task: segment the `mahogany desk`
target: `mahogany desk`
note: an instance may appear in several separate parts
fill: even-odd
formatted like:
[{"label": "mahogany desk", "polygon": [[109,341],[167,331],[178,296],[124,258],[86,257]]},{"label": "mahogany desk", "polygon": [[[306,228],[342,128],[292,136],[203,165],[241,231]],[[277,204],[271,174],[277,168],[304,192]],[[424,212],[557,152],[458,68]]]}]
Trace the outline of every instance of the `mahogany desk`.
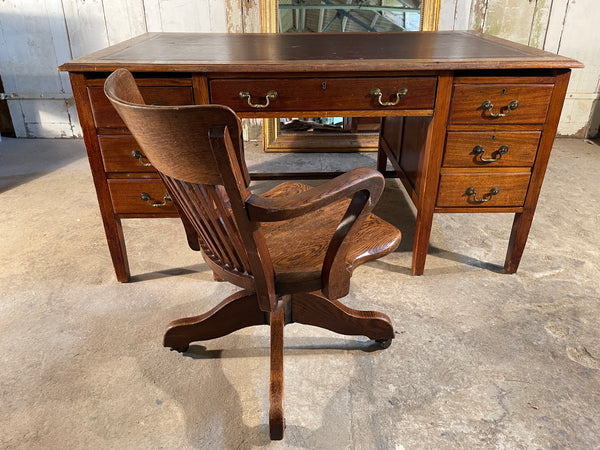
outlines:
[{"label": "mahogany desk", "polygon": [[[121,218],[177,217],[177,211],[160,180],[103,94],[103,81],[111,71],[123,67],[133,72],[148,103],[169,104],[227,104],[242,117],[382,116],[377,168],[383,172],[389,159],[417,208],[412,273],[423,274],[434,212],[498,212],[515,214],[505,262],[506,273],[517,271],[530,228],[568,84],[570,69],[583,66],[577,61],[474,32],[423,32],[415,33],[273,34],[225,34],[149,33],[62,65],[59,69],[69,72],[113,264],[119,281],[127,281],[130,277]],[[191,229],[186,229],[191,246],[199,246]]]}]

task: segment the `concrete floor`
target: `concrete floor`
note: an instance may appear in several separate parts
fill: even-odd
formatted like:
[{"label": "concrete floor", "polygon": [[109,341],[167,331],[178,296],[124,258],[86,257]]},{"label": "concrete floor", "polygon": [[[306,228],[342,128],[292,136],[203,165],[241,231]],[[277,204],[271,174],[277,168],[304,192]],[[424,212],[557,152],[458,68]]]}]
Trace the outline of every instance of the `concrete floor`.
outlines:
[{"label": "concrete floor", "polygon": [[[115,281],[82,141],[70,140],[17,140],[3,138],[0,144],[0,199],[2,206],[0,272],[0,448],[62,449],[243,448],[470,449],[588,449],[600,447],[600,175],[600,147],[580,140],[557,140],[521,267],[515,276],[500,273],[512,218],[510,214],[436,215],[424,277],[409,275],[415,213],[396,182],[390,179],[377,211],[405,233],[399,251],[355,271],[350,295],[342,301],[354,308],[381,310],[391,316],[398,334],[390,348],[376,352],[369,341],[296,324],[286,327],[286,433],[284,442],[268,442],[268,327],[245,329],[217,340],[192,345],[188,354],[178,354],[160,346],[165,325],[172,319],[202,313],[236,290],[232,285],[216,282],[198,254],[188,249],[178,220],[124,220],[133,281],[124,285]],[[254,169],[346,168],[372,162],[374,155],[264,155],[248,152]],[[267,187],[265,182],[256,184],[257,191]]]}]

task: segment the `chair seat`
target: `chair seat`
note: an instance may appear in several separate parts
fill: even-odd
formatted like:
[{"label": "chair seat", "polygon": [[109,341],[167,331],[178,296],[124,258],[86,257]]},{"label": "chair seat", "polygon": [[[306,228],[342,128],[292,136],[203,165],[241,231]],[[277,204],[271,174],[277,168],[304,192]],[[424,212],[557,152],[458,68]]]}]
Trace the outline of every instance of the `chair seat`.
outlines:
[{"label": "chair seat", "polygon": [[[301,290],[310,286],[315,290],[321,289],[321,276],[322,266],[328,245],[350,202],[349,198],[334,203],[313,212],[288,220],[277,222],[261,223],[274,267],[276,283],[287,291],[295,291],[294,284]],[[346,261],[349,271],[353,270],[362,263],[379,258],[395,250],[399,244],[401,236],[399,229],[371,213],[366,219],[351,244]],[[263,197],[274,198],[292,195],[311,189],[311,186],[297,182],[286,182],[266,192]]]}]

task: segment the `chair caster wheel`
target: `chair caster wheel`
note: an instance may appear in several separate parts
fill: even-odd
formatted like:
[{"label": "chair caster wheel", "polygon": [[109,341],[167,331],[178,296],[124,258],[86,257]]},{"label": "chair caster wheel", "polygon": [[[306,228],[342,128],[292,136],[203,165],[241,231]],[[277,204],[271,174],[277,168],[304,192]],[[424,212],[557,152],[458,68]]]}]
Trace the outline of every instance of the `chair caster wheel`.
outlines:
[{"label": "chair caster wheel", "polygon": [[375,341],[378,344],[379,348],[384,349],[388,348],[391,344],[392,340],[391,338],[389,339],[379,339]]},{"label": "chair caster wheel", "polygon": [[172,351],[176,351],[180,353],[183,353],[188,351],[189,347],[189,345],[185,345],[187,346],[177,347],[171,347],[170,350]]}]

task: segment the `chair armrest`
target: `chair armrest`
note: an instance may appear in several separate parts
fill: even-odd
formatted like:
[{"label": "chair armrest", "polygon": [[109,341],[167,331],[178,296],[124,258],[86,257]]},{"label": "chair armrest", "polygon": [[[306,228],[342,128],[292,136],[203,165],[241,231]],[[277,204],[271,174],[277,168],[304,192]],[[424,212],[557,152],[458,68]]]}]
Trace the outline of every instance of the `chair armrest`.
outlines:
[{"label": "chair armrest", "polygon": [[383,190],[385,182],[384,178],[377,170],[366,167],[361,167],[350,171],[309,190],[288,197],[278,198],[267,198],[252,194],[246,199],[246,207],[250,219],[254,221],[269,222],[285,220],[300,216],[344,198],[348,198],[360,191],[368,191],[368,201],[373,204],[377,202]]},{"label": "chair armrest", "polygon": [[322,292],[328,299],[333,300],[347,295],[349,289],[352,267],[347,264],[346,259],[350,244],[366,217],[370,213],[380,197],[384,187],[385,181],[382,175],[374,169],[365,167],[355,169],[310,190],[282,198],[267,198],[254,195],[250,195],[246,200],[247,213],[252,221],[279,221],[294,218],[318,209],[339,200],[346,198],[352,198],[329,243],[324,259],[322,269]]}]

